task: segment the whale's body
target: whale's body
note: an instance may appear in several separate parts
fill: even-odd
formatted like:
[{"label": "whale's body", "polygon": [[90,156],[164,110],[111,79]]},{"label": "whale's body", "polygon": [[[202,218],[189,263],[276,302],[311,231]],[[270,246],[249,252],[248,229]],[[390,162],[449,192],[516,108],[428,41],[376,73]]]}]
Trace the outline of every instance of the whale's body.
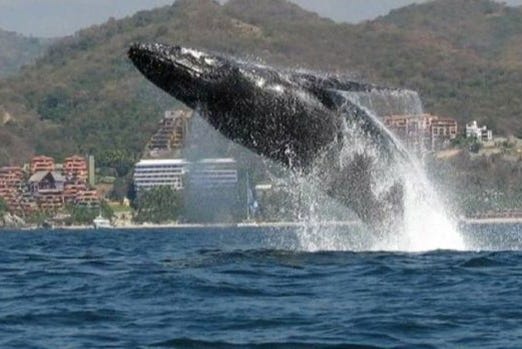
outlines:
[{"label": "whale's body", "polygon": [[[402,213],[402,191],[400,182],[393,183],[384,191],[375,192],[372,170],[378,162],[391,162],[406,155],[401,147],[379,121],[349,101],[346,95],[351,92],[369,91],[377,87],[336,77],[297,72],[283,72],[270,67],[242,62],[232,59],[180,47],[157,44],[134,44],[129,51],[129,56],[138,69],[153,83],[193,109],[198,109],[203,117],[224,136],[259,154],[283,164],[291,169],[305,173],[316,172],[322,187],[330,196],[346,204],[365,222],[374,227],[384,229]],[[363,136],[371,146],[373,155],[369,156],[367,149],[359,149],[343,157],[342,152],[350,148],[351,136],[347,129],[356,129],[358,137]]]}]

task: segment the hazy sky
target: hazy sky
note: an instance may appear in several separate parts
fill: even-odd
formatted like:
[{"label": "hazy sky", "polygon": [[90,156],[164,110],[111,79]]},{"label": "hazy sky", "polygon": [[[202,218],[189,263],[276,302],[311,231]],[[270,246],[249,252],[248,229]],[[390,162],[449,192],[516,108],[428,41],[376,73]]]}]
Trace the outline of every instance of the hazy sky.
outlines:
[{"label": "hazy sky", "polygon": [[[74,33],[77,30],[95,24],[103,23],[110,17],[120,18],[134,13],[139,10],[148,9],[173,3],[173,0],[0,0],[0,28],[19,32],[26,35],[49,37],[62,36]],[[370,19],[385,14],[394,8],[400,7],[415,2],[422,2],[427,0],[292,0],[303,7],[338,21],[358,22],[362,20]],[[505,0],[509,5],[522,5],[522,0]]]}]

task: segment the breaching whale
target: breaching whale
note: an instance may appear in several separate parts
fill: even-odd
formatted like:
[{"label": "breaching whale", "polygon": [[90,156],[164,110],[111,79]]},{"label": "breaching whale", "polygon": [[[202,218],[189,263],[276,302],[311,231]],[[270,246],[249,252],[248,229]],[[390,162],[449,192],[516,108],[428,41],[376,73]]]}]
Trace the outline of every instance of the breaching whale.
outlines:
[{"label": "breaching whale", "polygon": [[[384,162],[389,164],[406,156],[404,149],[377,119],[361,108],[350,102],[346,95],[351,92],[370,91],[378,87],[335,76],[329,76],[305,72],[285,71],[262,65],[254,64],[223,56],[177,46],[138,43],[131,46],[128,53],[129,57],[142,74],[160,88],[193,109],[197,109],[204,118],[223,135],[253,151],[301,173],[314,173],[327,194],[350,207],[364,222],[377,229],[387,230],[402,216],[402,185],[399,179],[393,179],[385,188],[377,188],[372,171]],[[361,138],[365,145],[361,148]]]}]

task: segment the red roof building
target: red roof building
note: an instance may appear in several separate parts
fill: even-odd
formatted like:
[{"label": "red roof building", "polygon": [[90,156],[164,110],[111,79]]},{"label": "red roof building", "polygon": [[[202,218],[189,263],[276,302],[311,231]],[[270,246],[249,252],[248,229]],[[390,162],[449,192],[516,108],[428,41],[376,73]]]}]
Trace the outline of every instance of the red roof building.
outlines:
[{"label": "red roof building", "polygon": [[40,192],[36,199],[37,204],[40,209],[46,211],[56,211],[60,209],[64,206],[64,199],[62,193],[52,191],[48,191]]},{"label": "red roof building", "polygon": [[76,200],[76,204],[80,206],[89,207],[95,207],[99,206],[100,202],[100,199],[96,190],[84,190],[86,191],[81,191],[77,193]]},{"label": "red roof building", "polygon": [[87,162],[85,158],[80,156],[75,155],[65,159],[63,166],[63,175],[69,179],[78,179],[86,182],[88,175],[88,167]]},{"label": "red roof building", "polygon": [[64,187],[64,199],[66,203],[74,203],[76,200],[78,194],[87,190],[87,187],[85,181],[78,180],[74,180],[76,181],[67,182]]},{"label": "red roof building", "polygon": [[432,151],[436,151],[445,147],[451,140],[456,138],[458,134],[458,127],[457,123],[454,119],[436,116],[428,114],[422,115],[400,115],[388,116],[384,118],[384,124],[402,140],[408,148],[421,152],[421,153],[427,150]]},{"label": "red roof building", "polygon": [[5,200],[8,206],[9,210],[14,211],[19,209],[22,193],[22,186],[24,173],[20,167],[2,167],[0,170],[0,197]]},{"label": "red roof building", "polygon": [[50,172],[55,170],[55,163],[53,158],[45,156],[35,156],[31,161],[31,174],[42,171]]}]

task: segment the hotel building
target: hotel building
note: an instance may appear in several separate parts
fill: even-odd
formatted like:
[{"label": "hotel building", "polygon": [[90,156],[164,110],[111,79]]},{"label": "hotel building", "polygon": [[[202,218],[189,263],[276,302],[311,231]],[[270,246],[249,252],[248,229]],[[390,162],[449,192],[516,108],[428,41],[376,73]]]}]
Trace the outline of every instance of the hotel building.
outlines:
[{"label": "hotel building", "polygon": [[183,178],[186,172],[187,161],[180,159],[157,159],[155,160],[142,160],[136,164],[134,174],[134,182],[137,192],[150,189],[161,186],[166,186],[170,187],[174,190],[179,190],[183,189]]},{"label": "hotel building", "polygon": [[80,156],[75,155],[65,159],[63,166],[63,172],[64,176],[68,179],[76,179],[86,183],[88,176],[88,167],[87,162],[85,158]]},{"label": "hotel building", "polygon": [[181,156],[181,149],[189,131],[189,123],[192,116],[192,112],[181,110],[171,110],[165,112],[165,116],[160,123],[158,130],[151,138],[147,146],[150,157],[166,157]]},{"label": "hotel building", "polygon": [[238,182],[238,175],[237,164],[235,160],[230,158],[217,158],[215,159],[204,159],[190,164],[189,176],[189,180],[191,187],[203,188],[205,189],[228,188],[237,186]]},{"label": "hotel building", "polygon": [[421,115],[400,115],[388,116],[384,118],[384,124],[405,143],[408,148],[422,153],[426,151],[436,151],[445,147],[451,140],[456,138],[458,134],[458,124],[454,119],[436,116],[427,114]]},{"label": "hotel building", "polygon": [[30,167],[31,171],[31,175],[41,171],[50,172],[55,170],[55,163],[53,158],[45,156],[36,156],[32,158]]}]

